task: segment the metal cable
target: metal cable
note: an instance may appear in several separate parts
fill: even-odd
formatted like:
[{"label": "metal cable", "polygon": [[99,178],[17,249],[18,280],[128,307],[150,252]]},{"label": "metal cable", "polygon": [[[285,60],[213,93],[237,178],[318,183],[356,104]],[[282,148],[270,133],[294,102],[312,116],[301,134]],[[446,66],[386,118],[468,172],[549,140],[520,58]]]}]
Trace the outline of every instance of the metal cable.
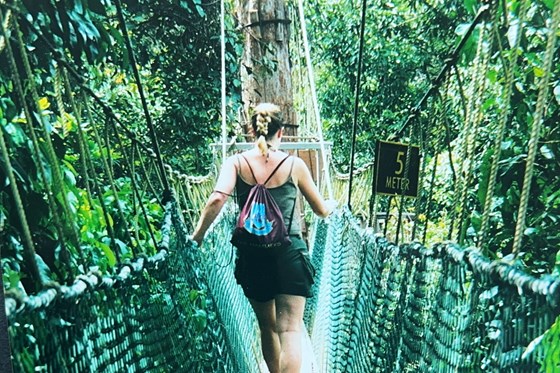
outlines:
[{"label": "metal cable", "polygon": [[122,9],[121,0],[115,0],[117,14],[129,56],[130,62],[137,85],[139,94],[141,101],[152,143],[153,150],[155,151],[157,162],[161,172],[165,191],[169,191],[170,189],[169,183],[167,179],[167,176],[164,170],[164,165],[155,129],[147,103],[141,78],[138,69],[134,52],[132,46]]},{"label": "metal cable", "polygon": [[354,173],[355,151],[356,145],[357,127],[358,119],[359,99],[361,87],[361,79],[363,59],[363,51],[365,40],[365,27],[367,7],[367,0],[362,0],[361,20],[360,29],[360,34],[359,53],[356,83],[355,92],[354,111],[353,115],[352,138],[351,155],[350,164],[349,181],[347,203],[350,210],[352,210],[351,201]]}]

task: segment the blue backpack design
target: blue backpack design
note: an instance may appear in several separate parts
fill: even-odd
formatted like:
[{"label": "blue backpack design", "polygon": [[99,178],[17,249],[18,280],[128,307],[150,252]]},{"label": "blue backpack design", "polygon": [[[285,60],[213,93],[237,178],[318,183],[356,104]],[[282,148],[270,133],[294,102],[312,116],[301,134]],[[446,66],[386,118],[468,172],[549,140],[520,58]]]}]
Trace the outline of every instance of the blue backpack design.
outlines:
[{"label": "blue backpack design", "polygon": [[246,202],[242,208],[235,228],[231,239],[231,243],[240,249],[245,248],[265,249],[286,247],[292,243],[289,237],[289,230],[285,225],[282,213],[276,202],[268,190],[265,186],[272,177],[289,156],[287,156],[280,162],[269,176],[264,183],[259,184],[249,163],[245,157],[241,155],[247,163],[254,179],[256,183],[249,192]]}]

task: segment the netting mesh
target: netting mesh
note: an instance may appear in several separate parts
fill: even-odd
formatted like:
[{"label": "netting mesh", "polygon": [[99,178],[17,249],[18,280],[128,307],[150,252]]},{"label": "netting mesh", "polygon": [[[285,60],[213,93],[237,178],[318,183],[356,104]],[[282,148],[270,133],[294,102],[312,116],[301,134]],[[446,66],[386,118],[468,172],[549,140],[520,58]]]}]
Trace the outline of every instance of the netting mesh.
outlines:
[{"label": "netting mesh", "polygon": [[249,364],[239,360],[238,347],[229,342],[219,310],[220,299],[216,302],[208,286],[209,282],[204,269],[207,265],[199,251],[187,240],[181,218],[174,204],[169,206],[167,220],[169,224],[173,213],[173,227],[168,227],[171,245],[169,252],[165,251],[150,259],[140,259],[125,267],[114,277],[85,276],[70,287],[50,290],[26,299],[17,306],[13,299],[8,300],[9,326],[15,371],[81,372],[251,372]]},{"label": "netting mesh", "polygon": [[[312,339],[318,372],[471,372],[475,371],[530,372],[539,370],[539,350],[523,355],[531,341],[545,332],[557,317],[560,283],[557,279],[534,279],[508,264],[490,262],[471,249],[462,249],[450,244],[441,244],[429,249],[417,244],[396,246],[363,230],[347,210],[315,224],[312,239],[312,260],[317,272],[314,297],[307,302],[305,320]],[[203,249],[192,246],[181,218],[173,203],[166,214],[165,236],[171,247],[152,258],[140,259],[123,269],[114,278],[86,276],[71,287],[48,290],[19,304],[8,298],[10,333],[16,371],[77,372],[259,372],[260,355],[256,322],[249,306],[233,276],[235,257],[229,239],[235,211],[228,207],[214,226]],[[554,336],[544,335],[548,344],[554,342]]]},{"label": "netting mesh", "polygon": [[490,262],[471,249],[462,249],[450,244],[442,244],[429,249],[417,244],[397,246],[362,230],[348,211],[331,218],[328,227],[321,221],[316,233],[326,235],[318,240],[327,244],[321,249],[321,258],[314,256],[316,265],[320,269],[318,299],[309,306],[316,309],[316,316],[311,321],[312,339],[320,366],[320,371],[347,372],[469,372],[477,371],[524,372],[538,371],[540,358],[537,352],[522,357],[529,343],[548,329],[558,314],[559,279],[534,279],[511,265]]}]

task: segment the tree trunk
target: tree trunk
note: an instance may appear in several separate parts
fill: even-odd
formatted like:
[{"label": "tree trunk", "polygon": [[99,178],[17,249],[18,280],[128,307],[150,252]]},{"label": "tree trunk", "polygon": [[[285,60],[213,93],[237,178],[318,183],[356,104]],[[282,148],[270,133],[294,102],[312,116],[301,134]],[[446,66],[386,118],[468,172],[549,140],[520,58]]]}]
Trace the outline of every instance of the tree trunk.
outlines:
[{"label": "tree trunk", "polygon": [[[293,104],[291,74],[288,50],[290,26],[286,4],[284,0],[241,0],[238,9],[238,18],[244,31],[244,51],[241,64],[242,96],[244,110],[242,120],[246,126],[246,130],[251,128],[248,119],[249,109],[262,102],[274,103],[280,107],[284,116],[284,123],[297,124]],[[285,135],[295,135],[295,128],[285,128]]]}]

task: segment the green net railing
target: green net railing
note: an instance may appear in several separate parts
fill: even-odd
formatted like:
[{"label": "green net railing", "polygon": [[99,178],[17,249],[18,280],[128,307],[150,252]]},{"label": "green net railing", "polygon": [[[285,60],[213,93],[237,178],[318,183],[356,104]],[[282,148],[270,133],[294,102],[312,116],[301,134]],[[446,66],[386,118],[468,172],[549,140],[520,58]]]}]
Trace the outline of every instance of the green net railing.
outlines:
[{"label": "green net railing", "polygon": [[59,372],[251,372],[232,349],[210,290],[204,268],[208,264],[192,242],[186,240],[185,227],[174,203],[168,203],[165,216],[163,247],[156,256],[141,258],[123,266],[116,276],[99,276],[94,273],[81,277],[71,286],[62,286],[44,291],[37,295],[20,299],[7,295],[7,307],[14,368],[16,372],[30,372],[34,371]]},{"label": "green net railing", "polygon": [[[417,244],[397,246],[360,228],[357,220],[346,210],[314,225],[311,241],[313,263],[316,269],[315,296],[307,302],[305,321],[311,337],[318,372],[469,372],[480,371],[537,372],[540,365],[539,349],[527,354],[527,346],[549,328],[559,313],[560,281],[556,278],[533,279],[511,264],[489,261],[472,249],[463,249],[451,244],[441,244],[429,249]],[[212,229],[203,248],[196,247],[187,238],[187,230],[175,203],[169,203],[166,210],[162,248],[156,256],[140,259],[123,266],[117,276],[82,275],[72,286],[48,289],[38,295],[22,299],[8,298],[9,329],[16,371],[79,372],[260,372],[261,361],[257,327],[252,311],[234,277],[235,254],[229,240],[235,212],[229,205]]]},{"label": "green net railing", "polygon": [[471,372],[477,371],[524,372],[539,371],[541,357],[538,350],[523,355],[531,341],[542,335],[551,325],[559,313],[560,283],[558,278],[533,278],[511,264],[489,261],[473,249],[462,249],[452,244],[440,244],[428,249],[418,244],[396,246],[360,228],[355,218],[347,211],[330,218],[329,224],[318,222],[317,232],[324,236],[314,242],[325,247],[316,247],[313,259],[318,270],[317,299],[309,303],[307,320],[311,322],[312,340],[321,371],[346,372]]},{"label": "green net railing", "polygon": [[235,210],[231,204],[226,206],[226,208],[206,238],[202,249],[196,249],[202,261],[200,268],[203,271],[215,303],[215,308],[221,322],[225,328],[225,337],[228,343],[229,351],[236,367],[233,372],[259,373],[260,349],[258,341],[256,320],[250,306],[241,289],[237,284],[234,275],[235,256],[233,247],[229,241],[231,234],[231,228],[234,224]]}]

